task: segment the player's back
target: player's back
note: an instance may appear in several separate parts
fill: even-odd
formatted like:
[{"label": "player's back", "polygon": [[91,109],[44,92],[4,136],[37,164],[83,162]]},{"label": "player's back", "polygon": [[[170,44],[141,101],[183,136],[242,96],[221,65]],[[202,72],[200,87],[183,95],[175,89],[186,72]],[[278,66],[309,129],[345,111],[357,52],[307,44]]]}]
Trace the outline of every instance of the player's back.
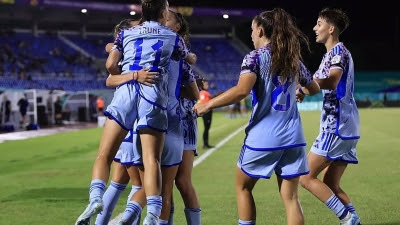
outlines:
[{"label": "player's back", "polygon": [[[175,51],[187,53],[186,45],[179,48],[182,38],[170,29],[154,21],[147,21],[143,23],[127,30],[121,31],[114,43],[117,47],[119,51],[123,53],[122,68],[123,74],[133,71],[137,71],[143,68],[150,68],[151,71],[158,71],[159,73],[158,82],[149,87],[148,86],[139,84],[137,87],[137,91],[141,97],[152,104],[165,110],[167,106],[168,93],[167,92],[169,64],[172,55]],[[179,57],[183,57],[186,55],[178,53]]]},{"label": "player's back", "polygon": [[122,70],[124,74],[130,71],[136,71],[149,66],[151,71],[158,71],[162,73],[168,69],[169,60],[179,40],[179,36],[170,29],[157,22],[151,21],[147,21],[143,23],[127,30],[122,31],[118,37],[122,45],[123,51]]},{"label": "player's back", "polygon": [[[266,46],[249,54],[251,58],[249,61],[253,60],[254,64],[248,67],[258,67],[257,71],[257,80],[252,90],[253,106],[250,122],[246,130],[247,137],[245,143],[248,147],[256,149],[275,149],[284,148],[288,146],[292,146],[305,145],[304,135],[302,129],[300,117],[298,111],[295,97],[297,80],[290,78],[283,80],[282,76],[270,73],[271,60],[270,49]],[[309,75],[311,80],[311,73]]]}]

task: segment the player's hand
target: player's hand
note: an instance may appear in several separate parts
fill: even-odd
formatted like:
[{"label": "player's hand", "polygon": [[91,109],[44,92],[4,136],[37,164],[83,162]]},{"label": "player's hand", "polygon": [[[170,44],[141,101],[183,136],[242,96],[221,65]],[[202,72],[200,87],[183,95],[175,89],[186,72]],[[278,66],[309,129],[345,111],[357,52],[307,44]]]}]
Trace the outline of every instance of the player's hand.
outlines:
[{"label": "player's hand", "polygon": [[299,89],[296,89],[296,101],[300,103],[304,100],[305,95],[300,92]]},{"label": "player's hand", "polygon": [[107,43],[107,45],[105,47],[105,51],[108,53],[110,53],[111,50],[114,45],[114,43]]},{"label": "player's hand", "polygon": [[207,103],[197,103],[193,106],[192,110],[193,109],[195,113],[199,116],[203,116],[206,113],[210,111],[210,108],[209,108]]},{"label": "player's hand", "polygon": [[151,68],[145,68],[138,71],[138,76],[136,80],[140,83],[141,83],[147,86],[152,87],[152,84],[154,84],[158,82],[159,80],[159,76],[158,78],[159,72],[150,72],[149,69]]}]

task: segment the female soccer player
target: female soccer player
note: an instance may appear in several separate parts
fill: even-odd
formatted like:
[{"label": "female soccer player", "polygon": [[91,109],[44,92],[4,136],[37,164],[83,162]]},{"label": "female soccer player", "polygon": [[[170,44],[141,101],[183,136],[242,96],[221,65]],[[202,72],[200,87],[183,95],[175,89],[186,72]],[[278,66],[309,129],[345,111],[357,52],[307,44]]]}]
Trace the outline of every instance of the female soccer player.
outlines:
[{"label": "female soccer player", "polygon": [[[132,196],[137,190],[141,189],[142,186],[138,171],[130,178],[130,177],[125,166],[120,163],[122,152],[127,151],[131,152],[133,147],[133,140],[132,140],[134,132],[132,128],[128,133],[126,137],[121,144],[112,164],[112,177],[109,185],[103,196],[103,210],[97,215],[95,223],[97,225],[107,225],[110,219],[115,206],[116,205],[121,194],[125,189],[130,180],[132,185],[131,191],[129,196]],[[138,19],[125,19],[115,26],[114,31],[114,38],[116,38],[119,32],[123,30],[128,29],[139,24],[140,18]],[[106,86],[115,87],[122,83],[134,80],[134,75],[130,76],[120,76],[110,75],[106,81]],[[137,81],[143,83],[141,84],[149,85],[150,79],[155,79],[155,74],[159,74],[157,72],[143,73],[139,72],[138,75]],[[106,52],[110,53],[113,43],[106,44]],[[141,221],[139,217],[137,221]],[[146,75],[145,78],[141,76]]]},{"label": "female soccer player", "polygon": [[[308,155],[308,160],[310,171],[308,175],[301,177],[300,181],[301,185],[309,191],[327,206],[341,220],[340,225],[355,225],[360,224],[360,220],[348,196],[342,189],[340,185],[341,178],[344,173],[348,163],[358,164],[358,159],[356,153],[356,145],[360,137],[359,126],[359,116],[357,107],[353,96],[354,78],[354,66],[352,57],[349,51],[339,39],[339,35],[348,27],[349,23],[348,16],[342,11],[338,9],[332,9],[326,8],[321,11],[316,24],[313,29],[316,34],[316,42],[324,44],[327,51],[323,58],[319,68],[314,75],[314,79],[323,91],[323,107],[321,116],[320,133],[313,144]],[[327,168],[322,181],[318,179],[318,175],[326,168]]]},{"label": "female soccer player", "polygon": [[[165,138],[165,142],[161,158],[162,184],[162,208],[160,218],[158,221],[160,225],[169,224],[173,224],[169,220],[172,201],[172,196],[173,186],[179,164],[182,162],[183,146],[184,142],[183,137],[183,133],[181,121],[181,109],[179,100],[180,96],[181,84],[185,87],[186,92],[191,95],[198,95],[198,90],[195,84],[194,75],[190,65],[186,62],[182,60],[170,60],[170,70],[168,76],[168,105],[167,109],[168,123],[168,129]],[[145,206],[141,204],[141,191],[134,194],[123,215],[120,224],[131,224],[132,219],[137,219],[140,214],[141,207]],[[137,168],[134,166],[139,166],[139,168],[143,165],[142,150],[139,142],[137,143],[132,155],[133,157],[130,164],[136,165],[128,168],[128,172]],[[175,32],[181,31],[184,27],[180,25],[179,26],[172,20],[175,15],[175,13],[170,10],[167,21],[166,26],[170,28]],[[137,140],[134,136],[134,142]]]},{"label": "female soccer player", "polygon": [[[192,109],[195,101],[199,99],[199,92],[196,81],[187,84],[188,89],[191,91],[190,95],[185,95],[184,91],[180,99],[181,111],[181,116],[182,120],[181,124],[183,128],[184,148],[182,162],[179,166],[175,179],[175,184],[179,191],[183,200],[185,207],[184,211],[187,222],[188,225],[201,225],[201,210],[198,196],[191,180],[191,176],[193,167],[194,156],[197,155],[196,147],[197,145],[197,117]],[[177,32],[186,42],[187,46],[190,46],[189,37],[189,25],[181,13],[170,12],[167,23],[167,26]],[[173,207],[171,207],[169,220],[169,224],[173,224]],[[189,67],[188,63],[184,63],[183,67]],[[201,78],[195,75],[196,80]]]},{"label": "female soccer player", "polygon": [[167,123],[166,109],[167,101],[167,78],[168,66],[171,56],[177,59],[182,58],[188,58],[189,54],[183,40],[175,33],[161,24],[165,24],[168,11],[168,2],[164,0],[142,0],[142,18],[144,22],[140,25],[128,30],[121,31],[115,41],[114,46],[105,64],[109,71],[119,70],[118,62],[122,59],[122,75],[134,71],[133,75],[143,68],[150,67],[150,72],[159,72],[160,78],[157,83],[150,87],[134,82],[127,83],[118,87],[114,94],[114,98],[104,113],[108,118],[104,126],[97,157],[93,167],[92,180],[89,190],[90,202],[86,209],[77,219],[76,225],[89,224],[91,217],[101,211],[103,205],[102,201],[105,185],[108,180],[110,171],[110,165],[126,133],[120,131],[123,129],[128,130],[133,128],[134,121],[138,119],[137,129],[139,133],[143,150],[143,161],[145,170],[143,184],[147,200],[147,214],[149,218],[145,224],[151,224],[151,216],[159,217],[162,205],[161,192],[161,184],[160,159]]},{"label": "female soccer player", "polygon": [[306,145],[301,122],[296,103],[296,86],[299,81],[302,91],[309,96],[319,92],[318,84],[312,80],[312,76],[301,61],[301,40],[308,44],[306,36],[297,28],[290,15],[282,9],[276,8],[270,11],[266,11],[254,17],[251,25],[252,31],[251,35],[255,50],[246,55],[241,66],[241,71],[238,84],[225,92],[205,103],[198,103],[193,107],[197,114],[202,115],[211,109],[238,102],[252,92],[252,112],[250,121],[245,131],[246,135],[237,163],[235,184],[236,188],[239,219],[238,225],[251,225],[256,224],[256,208],[252,193],[254,187],[259,178],[270,178],[274,170],[277,176],[279,192],[286,210],[287,224],[294,225],[304,224],[304,219],[298,197],[298,188],[299,176],[308,173],[305,146]]}]

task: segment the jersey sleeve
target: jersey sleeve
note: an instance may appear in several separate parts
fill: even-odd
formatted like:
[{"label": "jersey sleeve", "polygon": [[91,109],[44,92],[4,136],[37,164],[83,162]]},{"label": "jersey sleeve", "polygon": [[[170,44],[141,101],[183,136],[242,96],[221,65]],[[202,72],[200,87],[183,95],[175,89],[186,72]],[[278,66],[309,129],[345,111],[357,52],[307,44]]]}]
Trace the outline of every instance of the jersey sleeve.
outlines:
[{"label": "jersey sleeve", "polygon": [[301,85],[302,86],[306,86],[312,82],[313,81],[313,77],[309,70],[307,68],[303,63],[304,62],[300,62],[300,69],[299,82]]},{"label": "jersey sleeve", "polygon": [[259,74],[259,64],[258,55],[256,51],[252,51],[244,57],[244,58],[241,65],[241,70],[240,75],[248,73],[252,73]]},{"label": "jersey sleeve", "polygon": [[340,45],[336,45],[330,52],[330,70],[333,69],[339,69],[344,70],[346,67],[348,63],[347,56],[346,58],[343,49]]},{"label": "jersey sleeve", "polygon": [[112,50],[118,50],[119,52],[123,52],[123,41],[124,31],[120,31],[117,36],[115,40],[114,41],[114,47],[113,45]]},{"label": "jersey sleeve", "polygon": [[184,61],[183,60],[182,71],[182,84],[185,85],[186,85],[190,83],[195,81],[195,74],[192,67],[188,62]]},{"label": "jersey sleeve", "polygon": [[189,54],[189,50],[186,45],[185,42],[181,36],[177,35],[177,38],[174,51],[171,57],[172,59],[176,60],[185,59]]}]

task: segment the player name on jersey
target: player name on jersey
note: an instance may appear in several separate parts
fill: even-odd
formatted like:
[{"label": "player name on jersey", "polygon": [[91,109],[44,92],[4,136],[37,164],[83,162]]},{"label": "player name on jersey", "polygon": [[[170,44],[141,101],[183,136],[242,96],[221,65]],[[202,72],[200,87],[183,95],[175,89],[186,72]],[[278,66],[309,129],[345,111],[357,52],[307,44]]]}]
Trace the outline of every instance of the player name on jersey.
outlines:
[{"label": "player name on jersey", "polygon": [[161,34],[161,29],[152,27],[141,27],[139,30],[139,34]]}]

